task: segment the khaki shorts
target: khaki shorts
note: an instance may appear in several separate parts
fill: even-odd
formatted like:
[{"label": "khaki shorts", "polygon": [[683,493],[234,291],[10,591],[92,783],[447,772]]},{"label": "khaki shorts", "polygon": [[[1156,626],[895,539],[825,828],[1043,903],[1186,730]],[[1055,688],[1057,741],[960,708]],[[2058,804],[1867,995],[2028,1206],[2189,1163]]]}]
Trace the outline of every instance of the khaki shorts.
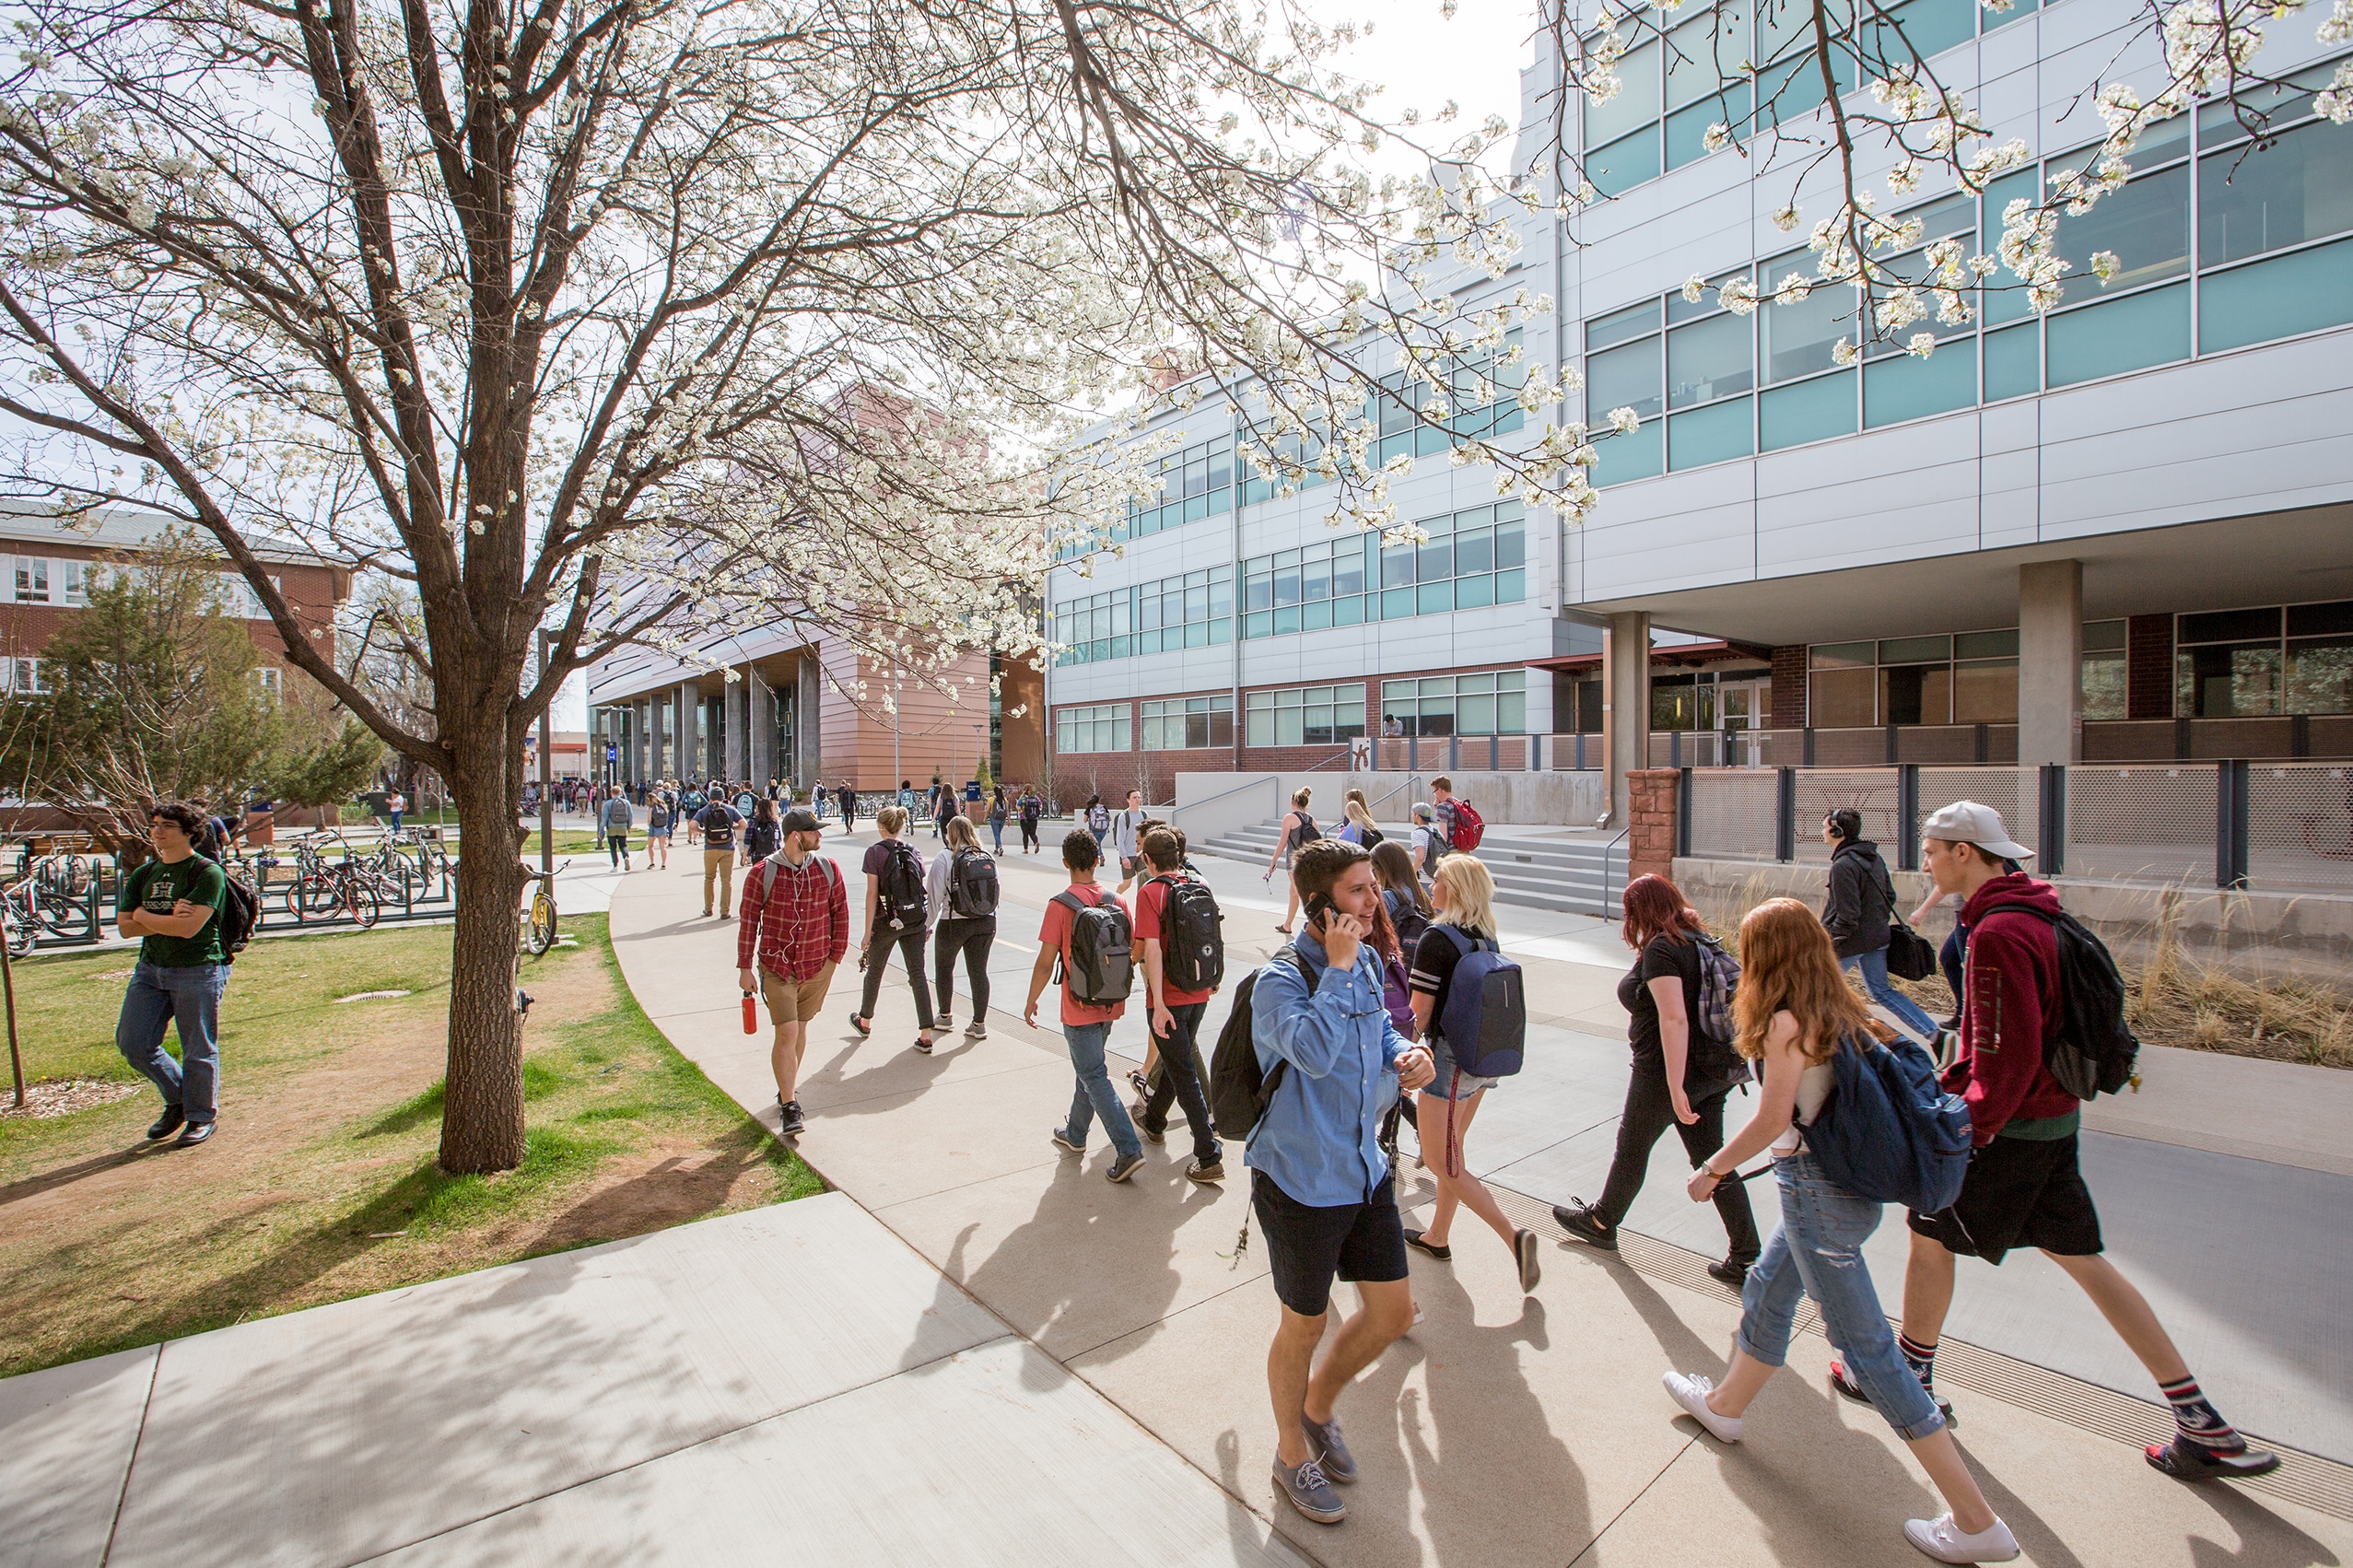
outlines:
[{"label": "khaki shorts", "polygon": [[837,966],[830,962],[813,977],[798,984],[763,969],[760,976],[764,999],[773,1023],[779,1024],[814,1022],[817,1018]]}]

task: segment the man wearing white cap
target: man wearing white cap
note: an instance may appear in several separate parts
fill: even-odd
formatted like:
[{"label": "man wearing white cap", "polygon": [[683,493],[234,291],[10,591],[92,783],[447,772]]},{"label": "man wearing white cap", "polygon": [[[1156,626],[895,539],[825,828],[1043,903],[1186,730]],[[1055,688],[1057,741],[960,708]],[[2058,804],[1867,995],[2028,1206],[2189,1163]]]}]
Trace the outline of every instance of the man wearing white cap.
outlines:
[{"label": "man wearing white cap", "polygon": [[[2183,1480],[2252,1476],[2277,1468],[2276,1455],[2251,1448],[2205,1396],[2144,1296],[2104,1258],[2097,1211],[2078,1168],[2079,1101],[2049,1071],[2044,1048],[2063,1019],[2062,975],[2054,925],[2061,905],[2052,885],[2003,867],[2034,852],[2009,838],[1997,811],[1962,801],[1936,811],[1923,825],[1923,863],[1940,892],[1963,900],[1958,919],[1964,948],[1957,1058],[1943,1076],[1944,1087],[1968,1102],[1976,1145],[1960,1197],[1950,1208],[1932,1215],[1914,1214],[1900,1349],[1933,1396],[1933,1359],[1954,1288],[1956,1253],[1998,1264],[2014,1246],[2038,1247],[2076,1281],[2154,1376],[2173,1410],[2177,1437],[2145,1449],[2150,1465]],[[1850,1398],[1864,1395],[1835,1362],[1832,1382]]]}]

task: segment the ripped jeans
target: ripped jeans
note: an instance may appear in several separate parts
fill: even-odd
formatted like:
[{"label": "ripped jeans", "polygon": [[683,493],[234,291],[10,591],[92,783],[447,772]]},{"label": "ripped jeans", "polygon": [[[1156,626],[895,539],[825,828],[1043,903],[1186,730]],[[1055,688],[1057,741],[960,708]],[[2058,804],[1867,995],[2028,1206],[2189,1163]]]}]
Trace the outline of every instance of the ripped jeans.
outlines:
[{"label": "ripped jeans", "polygon": [[1919,1379],[1902,1360],[1860,1248],[1882,1221],[1883,1204],[1856,1197],[1830,1180],[1811,1153],[1802,1150],[1775,1163],[1782,1218],[1744,1283],[1738,1346],[1753,1359],[1771,1367],[1785,1364],[1798,1300],[1809,1294],[1818,1305],[1827,1336],[1880,1414],[1906,1441],[1927,1437],[1945,1425],[1944,1418]]}]

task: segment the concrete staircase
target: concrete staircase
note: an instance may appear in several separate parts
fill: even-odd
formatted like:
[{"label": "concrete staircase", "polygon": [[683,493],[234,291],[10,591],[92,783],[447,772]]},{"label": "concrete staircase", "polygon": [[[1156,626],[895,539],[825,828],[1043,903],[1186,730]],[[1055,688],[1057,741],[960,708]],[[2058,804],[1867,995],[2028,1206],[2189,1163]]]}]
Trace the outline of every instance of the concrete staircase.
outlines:
[{"label": "concrete staircase", "polygon": [[[1560,912],[1612,916],[1626,879],[1624,843],[1607,852],[1603,841],[1513,839],[1490,827],[1476,853],[1495,879],[1498,902]],[[1278,842],[1279,824],[1271,820],[1190,846],[1192,850],[1264,867]],[[1410,827],[1383,825],[1385,834],[1410,846]],[[1605,851],[1609,854],[1605,895]]]}]

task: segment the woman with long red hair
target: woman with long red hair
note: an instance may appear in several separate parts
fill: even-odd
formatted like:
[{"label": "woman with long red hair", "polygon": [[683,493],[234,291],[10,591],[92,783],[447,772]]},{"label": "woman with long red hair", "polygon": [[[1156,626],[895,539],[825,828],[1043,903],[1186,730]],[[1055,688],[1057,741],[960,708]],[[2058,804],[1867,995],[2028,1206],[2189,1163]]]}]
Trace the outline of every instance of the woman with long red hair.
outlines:
[{"label": "woman with long red hair", "polygon": [[[1654,1146],[1670,1126],[1675,1128],[1694,1166],[1723,1147],[1724,1104],[1731,1089],[1749,1076],[1726,1042],[1709,1040],[1698,1028],[1704,925],[1672,882],[1664,876],[1646,874],[1632,880],[1622,895],[1624,941],[1639,956],[1618,986],[1618,998],[1630,1015],[1631,1077],[1610,1170],[1600,1201],[1588,1206],[1579,1198],[1553,1208],[1554,1218],[1571,1236],[1606,1250],[1616,1250],[1618,1227],[1642,1188]],[[1727,1256],[1708,1268],[1709,1274],[1738,1290],[1761,1247],[1746,1190],[1735,1183],[1718,1193],[1716,1205],[1727,1234]]]},{"label": "woman with long red hair", "polygon": [[1799,1299],[1812,1296],[1830,1341],[1841,1350],[1847,1371],[1922,1464],[1951,1511],[1935,1520],[1907,1520],[1905,1538],[1926,1555],[1949,1564],[2008,1562],[2019,1554],[2014,1537],[1986,1502],[1949,1433],[1945,1416],[1899,1351],[1860,1248],[1880,1223],[1883,1206],[1837,1186],[1806,1147],[1804,1132],[1834,1090],[1837,1052],[1875,1049],[1892,1037],[1844,980],[1831,939],[1812,909],[1784,897],[1757,906],[1743,921],[1740,934],[1741,980],[1736,995],[1737,1047],[1745,1059],[1762,1064],[1763,1084],[1755,1114],[1746,1127],[1694,1173],[1686,1188],[1694,1202],[1720,1194],[1740,1162],[1771,1150],[1783,1217],[1743,1285],[1743,1313],[1731,1364],[1720,1387],[1705,1376],[1669,1370],[1662,1378],[1669,1397],[1722,1442],[1740,1442],[1745,1410],[1785,1360]]}]

